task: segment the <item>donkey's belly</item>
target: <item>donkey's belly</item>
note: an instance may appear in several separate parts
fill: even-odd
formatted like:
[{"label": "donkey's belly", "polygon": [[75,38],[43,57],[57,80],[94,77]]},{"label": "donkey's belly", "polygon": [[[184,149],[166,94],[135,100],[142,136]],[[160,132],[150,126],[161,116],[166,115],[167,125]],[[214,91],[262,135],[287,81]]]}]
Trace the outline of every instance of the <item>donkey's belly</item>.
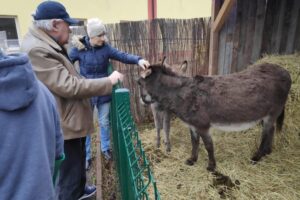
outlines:
[{"label": "donkey's belly", "polygon": [[254,126],[259,122],[262,120],[257,120],[255,121],[246,122],[240,123],[227,123],[229,124],[221,123],[211,123],[211,127],[215,128],[219,130],[230,132],[231,131],[241,131],[246,130]]}]

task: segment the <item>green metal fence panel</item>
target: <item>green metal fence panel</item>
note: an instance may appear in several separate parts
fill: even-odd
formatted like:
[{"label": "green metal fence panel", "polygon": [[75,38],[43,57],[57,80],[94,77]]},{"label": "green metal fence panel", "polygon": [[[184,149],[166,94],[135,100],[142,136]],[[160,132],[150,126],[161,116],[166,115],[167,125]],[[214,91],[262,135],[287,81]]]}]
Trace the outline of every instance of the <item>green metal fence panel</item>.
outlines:
[{"label": "green metal fence panel", "polygon": [[130,105],[129,90],[125,88],[120,88],[120,83],[118,86],[114,87],[112,95],[111,112],[111,117],[113,144],[113,149],[117,172],[120,186],[121,194],[123,200],[146,200],[150,199],[161,200],[157,188],[156,183],[151,172],[150,166],[146,157],[130,110]]}]

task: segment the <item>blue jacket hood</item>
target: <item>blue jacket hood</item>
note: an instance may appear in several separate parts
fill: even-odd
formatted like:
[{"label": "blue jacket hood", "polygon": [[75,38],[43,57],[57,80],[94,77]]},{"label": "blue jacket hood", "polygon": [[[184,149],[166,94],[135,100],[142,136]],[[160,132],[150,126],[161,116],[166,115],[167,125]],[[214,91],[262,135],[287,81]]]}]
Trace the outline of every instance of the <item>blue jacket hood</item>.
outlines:
[{"label": "blue jacket hood", "polygon": [[36,98],[37,94],[37,81],[32,68],[31,64],[27,55],[25,54],[16,54],[4,55],[0,54],[0,110],[11,111],[19,109],[26,107],[31,104],[32,101]]}]

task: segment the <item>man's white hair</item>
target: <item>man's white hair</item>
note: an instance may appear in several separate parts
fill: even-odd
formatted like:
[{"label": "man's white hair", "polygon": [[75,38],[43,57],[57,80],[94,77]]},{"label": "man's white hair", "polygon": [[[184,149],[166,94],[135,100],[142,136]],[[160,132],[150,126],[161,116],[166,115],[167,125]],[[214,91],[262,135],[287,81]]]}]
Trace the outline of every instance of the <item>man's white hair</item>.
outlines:
[{"label": "man's white hair", "polygon": [[49,19],[45,20],[34,20],[33,23],[36,27],[41,29],[50,31],[53,30],[53,25],[52,20],[54,19]]}]

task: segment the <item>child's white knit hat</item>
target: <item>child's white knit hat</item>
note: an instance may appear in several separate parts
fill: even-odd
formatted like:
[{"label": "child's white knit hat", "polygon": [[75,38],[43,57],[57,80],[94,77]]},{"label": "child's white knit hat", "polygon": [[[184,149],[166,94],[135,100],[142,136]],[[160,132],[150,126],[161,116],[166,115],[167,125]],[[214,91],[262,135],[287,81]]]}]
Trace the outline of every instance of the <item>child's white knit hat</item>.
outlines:
[{"label": "child's white knit hat", "polygon": [[87,26],[87,32],[89,37],[91,38],[99,35],[107,33],[106,32],[106,28],[102,21],[100,19],[96,18],[90,18],[92,19],[88,19]]}]

